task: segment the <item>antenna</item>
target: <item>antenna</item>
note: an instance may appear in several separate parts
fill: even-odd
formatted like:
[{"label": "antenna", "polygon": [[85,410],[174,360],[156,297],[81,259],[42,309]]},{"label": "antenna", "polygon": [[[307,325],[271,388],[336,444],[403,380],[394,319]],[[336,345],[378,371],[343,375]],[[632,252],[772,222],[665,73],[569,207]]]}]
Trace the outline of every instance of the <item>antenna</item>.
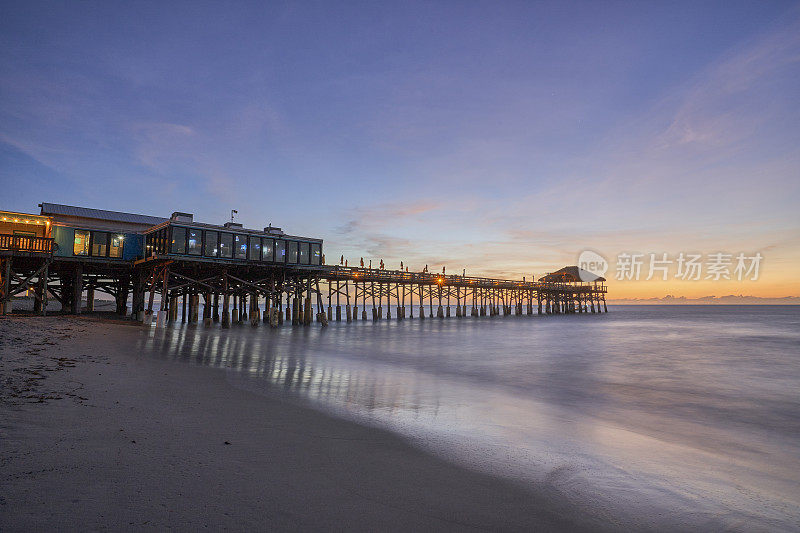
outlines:
[{"label": "antenna", "polygon": [[231,222],[235,221],[234,220],[234,214],[238,214],[238,211],[236,210],[231,210]]}]

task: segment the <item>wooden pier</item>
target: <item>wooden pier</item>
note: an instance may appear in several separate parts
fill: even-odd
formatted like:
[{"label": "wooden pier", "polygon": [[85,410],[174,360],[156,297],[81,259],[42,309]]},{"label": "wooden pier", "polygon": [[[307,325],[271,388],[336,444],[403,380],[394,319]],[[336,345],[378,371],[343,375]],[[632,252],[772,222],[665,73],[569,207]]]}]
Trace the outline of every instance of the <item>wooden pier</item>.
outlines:
[{"label": "wooden pier", "polygon": [[[37,230],[0,235],[0,314],[9,312],[13,296],[25,293],[34,296],[34,312],[46,313],[48,294],[60,302],[64,312],[80,314],[85,293],[88,311],[93,310],[95,293],[106,293],[116,300],[116,313],[129,316],[158,328],[177,321],[210,325],[218,321],[225,328],[234,324],[309,325],[316,321],[324,326],[333,321],[361,321],[567,314],[607,312],[605,279],[584,282],[576,267],[567,267],[536,281],[513,280],[325,264],[321,239],[290,236],[271,226],[260,230],[247,230],[236,224],[213,225],[194,222],[191,214],[175,213],[168,219],[42,203],[42,215],[8,214],[13,221],[21,220]],[[12,222],[12,229],[23,223]]]},{"label": "wooden pier", "polygon": [[[584,282],[516,281],[490,278],[324,265],[312,268],[270,269],[262,271],[251,268],[238,269],[229,267],[222,270],[170,259],[152,259],[139,263],[139,280],[134,292],[134,312],[141,312],[143,321],[150,322],[155,316],[159,327],[179,319],[192,323],[202,320],[207,324],[219,321],[224,328],[234,323],[257,324],[262,321],[275,327],[285,323],[308,326],[315,320],[326,326],[331,321],[367,321],[462,317],[511,316],[607,312],[605,297],[607,289],[603,281]],[[153,307],[156,293],[161,296],[158,310]],[[198,317],[201,297],[204,316]]]}]

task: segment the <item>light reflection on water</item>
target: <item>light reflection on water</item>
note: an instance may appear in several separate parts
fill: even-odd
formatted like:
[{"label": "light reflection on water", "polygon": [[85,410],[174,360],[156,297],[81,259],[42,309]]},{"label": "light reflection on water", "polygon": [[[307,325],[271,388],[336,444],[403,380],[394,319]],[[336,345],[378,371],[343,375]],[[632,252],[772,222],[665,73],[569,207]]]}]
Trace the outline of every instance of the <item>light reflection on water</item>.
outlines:
[{"label": "light reflection on water", "polygon": [[[545,482],[590,511],[609,509],[636,515],[638,525],[678,527],[729,526],[738,529],[800,529],[800,313],[796,307],[616,307],[609,315],[485,318],[337,323],[328,328],[279,328],[179,326],[143,334],[140,349],[148,354],[227,369],[230,383],[261,394],[282,394],[344,416],[397,431],[424,448],[479,468],[525,481]],[[653,509],[671,509],[665,519]]]}]

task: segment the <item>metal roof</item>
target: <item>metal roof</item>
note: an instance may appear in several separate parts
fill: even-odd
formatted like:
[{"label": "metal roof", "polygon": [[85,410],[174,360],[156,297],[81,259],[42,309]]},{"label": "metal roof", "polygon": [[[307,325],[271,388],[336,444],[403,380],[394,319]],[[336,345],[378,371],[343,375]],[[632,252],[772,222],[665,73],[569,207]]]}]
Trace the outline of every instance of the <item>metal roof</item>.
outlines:
[{"label": "metal roof", "polygon": [[127,223],[146,225],[154,225],[162,223],[169,219],[151,216],[87,208],[70,206],[60,204],[46,203],[40,204],[41,210],[41,215],[55,215],[70,216]]}]

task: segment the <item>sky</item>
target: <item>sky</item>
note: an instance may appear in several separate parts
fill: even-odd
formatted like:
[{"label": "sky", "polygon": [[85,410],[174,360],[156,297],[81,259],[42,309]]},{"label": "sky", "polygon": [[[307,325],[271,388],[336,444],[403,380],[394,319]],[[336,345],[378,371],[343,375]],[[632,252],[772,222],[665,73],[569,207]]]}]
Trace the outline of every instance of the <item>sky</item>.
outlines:
[{"label": "sky", "polygon": [[[182,210],[205,222],[224,223],[234,208],[245,227],[279,226],[289,233],[323,238],[328,262],[344,257],[435,270],[511,278],[538,276],[577,261],[582,250],[593,250],[609,260],[609,287],[616,298],[741,294],[770,297],[800,295],[800,105],[800,2],[237,2],[5,2],[0,26],[0,209],[37,213],[40,201],[163,216]],[[667,279],[645,280],[651,252],[674,261],[681,252],[700,254],[705,262],[714,253],[762,255],[758,279],[733,279],[705,279],[709,264],[699,280],[678,280],[673,263]],[[645,262],[640,280],[615,280],[621,254],[643,254]]]}]

